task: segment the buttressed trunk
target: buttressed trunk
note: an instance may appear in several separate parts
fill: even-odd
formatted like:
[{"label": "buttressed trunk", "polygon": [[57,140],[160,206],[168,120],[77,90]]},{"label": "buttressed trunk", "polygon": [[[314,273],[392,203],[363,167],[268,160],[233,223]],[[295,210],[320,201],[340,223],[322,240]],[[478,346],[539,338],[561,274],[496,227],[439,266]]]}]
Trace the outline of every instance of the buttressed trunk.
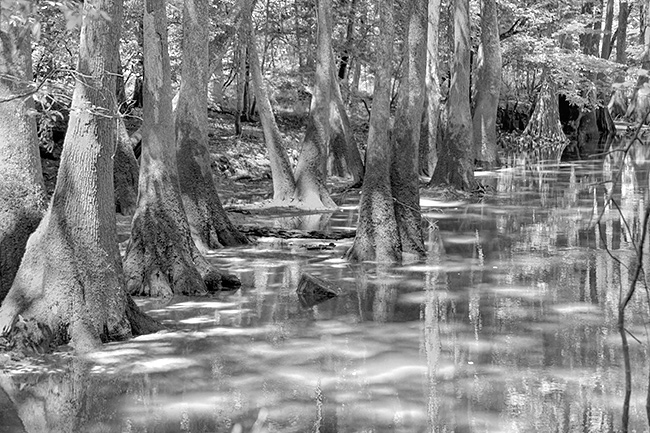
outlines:
[{"label": "buttressed trunk", "polygon": [[302,147],[295,171],[296,187],[294,195],[294,200],[297,206],[309,208],[335,208],[336,205],[331,198],[325,184],[327,153],[330,136],[329,120],[330,116],[331,80],[331,0],[318,0],[318,29],[316,75],[310,113]]},{"label": "buttressed trunk", "polygon": [[209,4],[208,0],[185,0],[183,12],[183,48],[182,77],[176,116],[176,137],[178,172],[182,199],[194,242],[201,252],[226,246],[233,246],[247,243],[247,239],[232,224],[221,204],[213,179],[208,148],[208,129],[207,96],[209,73],[208,50]]},{"label": "buttressed trunk", "polygon": [[[126,292],[117,243],[113,187],[113,167],[112,156],[115,148],[114,97],[117,52],[114,41],[119,40],[122,6],[121,0],[94,0],[85,2],[80,37],[79,60],[70,118],[62,153],[57,184],[48,211],[28,243],[24,258],[13,285],[0,310],[0,329],[6,333],[17,322],[36,322],[39,332],[28,337],[38,344],[45,342],[59,344],[70,342],[79,351],[89,350],[100,342],[120,339],[155,329],[153,322],[141,314]],[[112,18],[107,20],[88,13],[89,9],[106,11]]]},{"label": "buttressed trunk", "polygon": [[9,290],[20,264],[28,238],[38,225],[44,210],[44,191],[39,154],[35,119],[29,114],[34,105],[31,96],[23,97],[18,96],[30,93],[32,81],[31,46],[30,41],[31,29],[27,26],[10,26],[4,20],[0,20],[0,89],[0,304]]},{"label": "buttressed trunk", "polygon": [[425,255],[420,208],[419,183],[419,150],[421,126],[425,92],[427,20],[426,4],[419,0],[413,0],[408,3],[409,16],[405,57],[406,63],[405,72],[400,90],[400,98],[394,126],[394,154],[391,173],[391,185],[396,217],[400,238],[403,259],[419,259]]},{"label": "buttressed trunk", "polygon": [[453,70],[449,92],[448,109],[447,132],[439,150],[439,158],[430,183],[432,185],[449,185],[462,190],[472,190],[476,184],[474,177],[474,161],[473,138],[469,97],[470,81],[470,37],[469,0],[454,0],[454,55]]},{"label": "buttressed trunk", "polygon": [[143,21],[144,25],[144,67],[145,73],[143,91],[143,123],[142,130],[143,140],[137,209],[133,218],[131,236],[124,261],[128,290],[131,294],[170,297],[176,294],[200,294],[206,292],[206,286],[194,262],[202,259],[192,239],[188,222],[182,203],[177,167],[172,114],[170,69],[167,39],[167,21],[165,13],[165,0],[145,0]]},{"label": "buttressed trunk", "polygon": [[375,76],[374,92],[366,157],[366,171],[362,189],[357,232],[353,245],[347,253],[348,259],[354,261],[368,261],[375,260],[379,262],[392,263],[401,261],[401,247],[391,191],[390,174],[392,155],[392,145],[389,131],[394,28],[393,0],[382,0],[380,10],[380,30],[377,72]]},{"label": "buttressed trunk", "polygon": [[489,169],[494,168],[498,163],[496,125],[497,110],[499,101],[502,63],[497,14],[496,0],[483,0],[483,6],[481,16],[481,44],[479,48],[475,106],[473,121],[474,144],[476,153],[475,158],[480,164]]}]

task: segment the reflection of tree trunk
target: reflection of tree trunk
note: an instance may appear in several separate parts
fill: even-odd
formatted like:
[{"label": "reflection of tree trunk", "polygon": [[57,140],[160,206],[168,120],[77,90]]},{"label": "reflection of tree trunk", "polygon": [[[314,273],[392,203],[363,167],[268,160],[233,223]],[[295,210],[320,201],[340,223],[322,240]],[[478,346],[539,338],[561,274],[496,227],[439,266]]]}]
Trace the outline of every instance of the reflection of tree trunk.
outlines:
[{"label": "reflection of tree trunk", "polygon": [[397,290],[394,283],[390,282],[390,276],[385,272],[384,268],[377,267],[377,281],[375,289],[373,304],[373,321],[380,323],[385,323],[391,321],[394,315],[395,306],[397,299]]},{"label": "reflection of tree trunk", "polygon": [[[27,433],[23,424],[20,418],[16,407],[7,393],[3,390],[0,384],[0,408],[3,408],[0,411],[0,430],[9,433]],[[1,378],[0,383],[3,381]],[[9,377],[7,380],[11,380]]]},{"label": "reflection of tree trunk", "polygon": [[427,264],[431,266],[432,271],[427,271],[425,278],[424,332],[424,344],[427,363],[428,393],[427,416],[429,432],[437,431],[440,423],[440,407],[441,401],[437,377],[441,353],[441,345],[439,323],[439,302],[436,291],[440,276],[438,271],[442,262],[442,244],[439,231],[437,226],[430,225],[429,232],[429,252],[427,260]]}]

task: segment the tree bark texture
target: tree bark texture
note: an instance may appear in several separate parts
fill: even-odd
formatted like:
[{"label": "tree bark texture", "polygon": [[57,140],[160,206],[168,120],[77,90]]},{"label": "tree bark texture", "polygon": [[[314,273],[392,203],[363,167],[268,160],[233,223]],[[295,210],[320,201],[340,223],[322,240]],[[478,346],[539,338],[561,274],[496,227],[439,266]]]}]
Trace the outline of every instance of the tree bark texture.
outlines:
[{"label": "tree bark texture", "polygon": [[558,102],[557,85],[548,72],[546,71],[533,113],[523,133],[534,138],[542,138],[559,142],[567,141],[564,133],[560,122]]},{"label": "tree bark texture", "polygon": [[208,148],[208,129],[207,96],[209,73],[208,49],[209,5],[208,0],[185,0],[183,12],[183,36],[182,47],[183,57],[181,74],[182,78],[176,115],[176,137],[178,173],[182,200],[194,242],[199,250],[203,252],[213,249],[244,244],[249,241],[232,224],[221,203],[216,189],[210,164],[210,156]]},{"label": "tree bark texture", "polygon": [[327,189],[325,181],[327,157],[330,135],[331,67],[332,58],[331,37],[332,22],[331,15],[331,0],[318,0],[317,13],[318,17],[317,52],[316,71],[314,89],[307,126],[295,172],[296,188],[294,195],[294,202],[297,206],[314,209],[319,208],[335,208],[336,206]]},{"label": "tree bark texture", "polygon": [[115,205],[116,211],[123,215],[133,215],[136,207],[139,170],[139,165],[134,153],[130,138],[122,117],[116,118],[117,128],[117,143],[114,158],[114,183]]},{"label": "tree bark texture", "polygon": [[614,12],[614,0],[606,0],[606,4],[604,22],[604,28],[602,41],[601,54],[601,58],[605,59],[609,59],[612,49],[612,32]]},{"label": "tree bark texture", "polygon": [[393,158],[391,170],[391,186],[403,260],[407,257],[419,259],[425,256],[420,207],[419,182],[419,148],[422,116],[424,107],[427,54],[427,18],[426,3],[419,0],[410,0],[406,6],[409,10],[405,49],[405,65],[400,92],[393,135],[394,142]]},{"label": "tree bark texture", "polygon": [[625,64],[627,62],[626,51],[627,46],[626,42],[627,34],[627,26],[629,10],[628,0],[619,0],[619,10],[617,34],[616,47],[616,62],[621,64]]},{"label": "tree bark texture", "polygon": [[474,151],[469,94],[470,88],[470,39],[469,0],[454,0],[454,61],[449,93],[447,131],[440,147],[439,159],[431,180],[430,185],[447,185],[464,190],[472,190],[476,184],[474,177]]},{"label": "tree bark texture", "polygon": [[[113,155],[115,148],[115,82],[117,51],[114,41],[119,40],[122,6],[121,0],[87,0],[84,5],[77,73],[70,118],[63,149],[56,187],[48,211],[28,243],[22,263],[12,287],[0,310],[0,327],[6,334],[20,317],[21,322],[34,320],[54,344],[71,343],[77,350],[84,351],[95,347],[99,342],[117,340],[154,329],[154,324],[141,313],[126,293],[117,242],[113,187]],[[111,21],[87,13],[90,9],[106,11],[111,17]]]},{"label": "tree bark texture", "polygon": [[500,92],[502,63],[497,13],[496,0],[483,0],[481,15],[481,44],[479,48],[474,116],[473,121],[474,147],[476,151],[475,158],[484,168],[491,169],[498,165],[496,121]]},{"label": "tree bark texture", "polygon": [[420,173],[431,175],[434,171],[437,164],[438,156],[438,133],[440,114],[440,99],[441,93],[438,72],[439,33],[440,11],[440,0],[428,0],[427,53],[426,76],[425,80],[426,90],[425,106],[426,108],[426,140],[422,140],[422,144],[420,154]]},{"label": "tree bark texture", "polygon": [[170,297],[174,294],[198,294],[206,292],[206,287],[195,265],[195,260],[201,259],[192,239],[181,197],[177,167],[174,127],[172,117],[170,69],[167,36],[167,21],[165,13],[165,0],[144,0],[144,52],[143,121],[142,132],[143,140],[139,181],[138,205],[132,222],[131,237],[127,248],[124,264],[128,290],[131,294]]},{"label": "tree bark texture", "polygon": [[257,103],[257,107],[264,136],[271,169],[273,185],[273,201],[278,204],[287,204],[292,198],[295,188],[295,181],[292,168],[286,150],[283,145],[283,140],[273,112],[264,81],[259,60],[254,29],[251,23],[251,0],[243,0],[246,4],[242,11],[243,25],[247,27],[250,34],[249,41],[249,59],[254,90]]},{"label": "tree bark texture", "polygon": [[[647,75],[643,74],[638,77],[626,114],[627,118],[638,123],[645,123],[650,112],[650,93],[644,85],[649,81]],[[642,21],[643,25],[642,32],[644,36],[644,49],[641,60],[641,68],[647,72],[650,67],[650,1],[646,0],[643,10],[644,16]]]},{"label": "tree bark texture", "polygon": [[[354,185],[360,185],[363,180],[364,169],[362,160],[357,145],[353,141],[350,130],[350,123],[342,97],[339,82],[334,68],[332,67],[330,81],[331,85],[330,120],[330,145],[328,161],[328,174],[336,175],[341,177],[352,176]],[[333,53],[331,64],[334,66]]]},{"label": "tree bark texture", "polygon": [[9,291],[21,261],[28,238],[36,228],[42,217],[45,205],[44,188],[38,146],[38,141],[35,118],[29,113],[35,107],[31,96],[32,70],[30,36],[32,30],[27,26],[12,26],[3,21],[0,25],[0,159],[0,304]]},{"label": "tree bark texture", "polygon": [[362,188],[357,233],[352,246],[346,255],[350,261],[374,261],[392,263],[401,261],[401,252],[400,237],[396,221],[390,182],[390,175],[392,156],[392,149],[390,133],[390,110],[394,29],[394,8],[392,0],[382,0],[379,10],[379,20],[380,32],[377,57],[378,61],[375,77],[374,92],[366,155],[366,172]]}]

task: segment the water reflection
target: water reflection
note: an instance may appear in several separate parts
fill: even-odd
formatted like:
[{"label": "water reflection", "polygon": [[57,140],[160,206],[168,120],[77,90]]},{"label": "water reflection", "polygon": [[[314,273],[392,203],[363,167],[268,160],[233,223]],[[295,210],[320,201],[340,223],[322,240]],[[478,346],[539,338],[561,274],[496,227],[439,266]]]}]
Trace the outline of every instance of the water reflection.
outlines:
[{"label": "water reflection", "polygon": [[[635,149],[627,155],[609,152],[602,160],[561,165],[527,165],[524,160],[489,176],[497,192],[481,204],[439,202],[431,197],[423,197],[429,252],[427,261],[393,269],[377,269],[372,265],[351,265],[340,259],[352,240],[338,241],[334,250],[309,250],[301,240],[278,241],[216,252],[210,259],[241,277],[242,290],[216,298],[180,299],[167,306],[144,300],[140,304],[169,326],[168,331],[105,347],[85,358],[51,357],[32,368],[5,370],[0,377],[0,431],[187,432],[438,432],[619,431],[624,378],[616,323],[619,293],[628,286],[649,185],[646,149]],[[645,323],[649,305],[644,291],[638,291],[628,310],[633,380],[630,430],[648,431],[645,409],[648,345]],[[295,290],[304,271],[326,280],[341,288],[337,297],[308,309],[302,308]],[[354,224],[349,205],[342,211],[308,223],[313,227],[338,229]],[[645,255],[644,269],[650,271],[650,255]]]}]

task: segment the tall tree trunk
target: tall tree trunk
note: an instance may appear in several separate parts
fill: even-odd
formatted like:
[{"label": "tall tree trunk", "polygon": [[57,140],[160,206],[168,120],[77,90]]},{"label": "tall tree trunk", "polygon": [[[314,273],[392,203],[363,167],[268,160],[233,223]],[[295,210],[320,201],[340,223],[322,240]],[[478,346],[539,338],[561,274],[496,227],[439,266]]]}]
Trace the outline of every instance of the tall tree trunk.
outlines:
[{"label": "tall tree trunk", "polygon": [[307,126],[295,172],[296,188],[294,195],[294,200],[298,206],[309,208],[335,208],[336,205],[331,198],[325,184],[327,154],[330,136],[330,130],[329,121],[330,117],[332,52],[331,43],[331,33],[332,25],[330,0],[318,0],[318,34],[316,71],[314,89]]},{"label": "tall tree trunk", "polygon": [[397,262],[401,261],[401,244],[396,220],[390,181],[392,154],[392,148],[389,129],[390,119],[391,84],[393,68],[394,13],[392,0],[382,0],[379,9],[379,18],[380,36],[379,36],[373,100],[366,156],[366,171],[362,189],[357,232],[354,242],[347,254],[348,260],[359,261]]},{"label": "tall tree trunk", "polygon": [[254,90],[259,114],[272,173],[273,189],[273,201],[277,204],[287,204],[292,198],[295,188],[295,181],[290,161],[283,145],[283,140],[274,115],[263,78],[257,50],[254,29],[251,23],[251,0],[244,0],[245,6],[242,10],[242,19],[245,20],[242,25],[247,27],[249,32],[249,59]]},{"label": "tall tree trunk", "polygon": [[114,158],[114,192],[115,208],[117,212],[123,215],[133,215],[137,202],[139,167],[130,138],[122,117],[121,116],[116,120],[117,126],[117,143]]},{"label": "tall tree trunk", "polygon": [[234,227],[223,208],[216,189],[210,164],[210,156],[208,148],[208,128],[207,93],[209,74],[208,50],[209,0],[185,0],[183,11],[183,35],[182,48],[183,56],[178,106],[176,112],[176,144],[178,171],[181,195],[194,242],[199,250],[203,252],[212,249],[249,243],[247,238]]},{"label": "tall tree trunk", "polygon": [[494,168],[498,163],[496,124],[497,111],[499,100],[501,80],[501,70],[502,64],[496,2],[495,0],[482,0],[483,7],[481,13],[481,43],[478,55],[478,65],[474,116],[473,121],[474,144],[476,152],[475,158],[479,164],[488,169]]},{"label": "tall tree trunk", "polygon": [[356,19],[356,10],[357,0],[346,0],[349,8],[348,13],[348,20],[347,24],[345,45],[342,53],[337,75],[339,80],[347,80],[349,72],[350,59],[353,48],[354,40],[354,26]]},{"label": "tall tree trunk", "polygon": [[410,0],[406,6],[409,10],[405,51],[405,68],[401,86],[393,136],[394,140],[393,160],[391,170],[391,187],[402,252],[402,258],[419,259],[425,256],[420,207],[419,182],[419,148],[422,116],[424,105],[426,68],[427,60],[427,4],[420,0]]},{"label": "tall tree trunk", "polygon": [[[638,77],[626,114],[626,117],[638,123],[645,123],[650,112],[650,94],[644,86],[648,81],[647,75],[643,74]],[[645,0],[644,15],[642,32],[644,35],[644,49],[641,60],[641,65],[642,69],[647,71],[650,67],[650,0]]]},{"label": "tall tree trunk", "polygon": [[626,52],[627,45],[626,41],[627,37],[627,26],[629,10],[628,1],[626,0],[619,0],[619,10],[617,34],[616,47],[617,52],[616,55],[616,62],[624,65],[627,61]]},{"label": "tall tree trunk", "polygon": [[31,49],[30,41],[31,29],[27,26],[11,25],[5,20],[0,20],[0,304],[10,288],[20,264],[28,238],[38,225],[42,217],[45,205],[44,189],[38,145],[38,141],[35,118],[30,114],[34,106],[31,96],[32,74]]},{"label": "tall tree trunk", "polygon": [[440,147],[439,159],[429,185],[449,185],[462,190],[472,190],[476,184],[474,177],[474,152],[469,93],[470,87],[470,39],[469,0],[454,0],[454,57],[448,104],[448,117],[447,132]]},{"label": "tall tree trunk", "polygon": [[610,56],[612,48],[612,31],[614,12],[614,0],[607,0],[605,12],[604,23],[604,30],[602,40],[601,58],[608,59]]},{"label": "tall tree trunk", "polygon": [[[339,83],[334,68],[332,68],[330,80],[331,86],[331,93],[330,116],[329,120],[330,126],[330,139],[328,163],[328,174],[332,174],[343,177],[350,175],[352,176],[354,185],[360,185],[363,179],[364,169],[362,160],[356,143],[353,141],[350,130],[350,123],[342,97]],[[334,66],[333,55],[331,64]]]},{"label": "tall tree trunk", "polygon": [[425,83],[426,87],[426,96],[425,100],[426,114],[425,122],[426,126],[426,137],[420,141],[422,142],[420,153],[420,174],[425,174],[430,176],[434,171],[438,160],[438,133],[440,114],[440,98],[441,94],[438,73],[439,35],[440,11],[440,0],[428,0],[427,59]]},{"label": "tall tree trunk", "polygon": [[144,100],[142,133],[143,139],[139,185],[138,205],[133,219],[131,234],[124,261],[128,292],[132,294],[170,297],[174,294],[201,294],[206,292],[206,286],[197,268],[198,264],[204,271],[207,267],[193,241],[181,197],[179,182],[172,116],[170,69],[167,38],[167,23],[164,0],[145,0],[143,21],[145,42],[144,61]]},{"label": "tall tree trunk", "polygon": [[[46,215],[28,243],[24,258],[13,285],[0,309],[0,329],[5,333],[18,321],[34,321],[46,340],[59,344],[70,342],[79,351],[89,350],[101,342],[121,339],[154,329],[154,323],[141,313],[126,293],[117,243],[113,190],[113,166],[112,157],[115,147],[115,125],[112,117],[116,115],[114,99],[117,50],[114,41],[119,40],[122,6],[121,0],[89,0],[84,3],[78,63],[71,113],[54,194]],[[108,20],[96,16],[95,10],[105,11],[112,18]]]},{"label": "tall tree trunk", "polygon": [[247,43],[246,41],[247,35],[244,35],[241,29],[238,39],[237,57],[237,75],[236,98],[235,129],[235,135],[239,136],[243,133],[241,122],[245,112],[245,97],[246,81]]}]

